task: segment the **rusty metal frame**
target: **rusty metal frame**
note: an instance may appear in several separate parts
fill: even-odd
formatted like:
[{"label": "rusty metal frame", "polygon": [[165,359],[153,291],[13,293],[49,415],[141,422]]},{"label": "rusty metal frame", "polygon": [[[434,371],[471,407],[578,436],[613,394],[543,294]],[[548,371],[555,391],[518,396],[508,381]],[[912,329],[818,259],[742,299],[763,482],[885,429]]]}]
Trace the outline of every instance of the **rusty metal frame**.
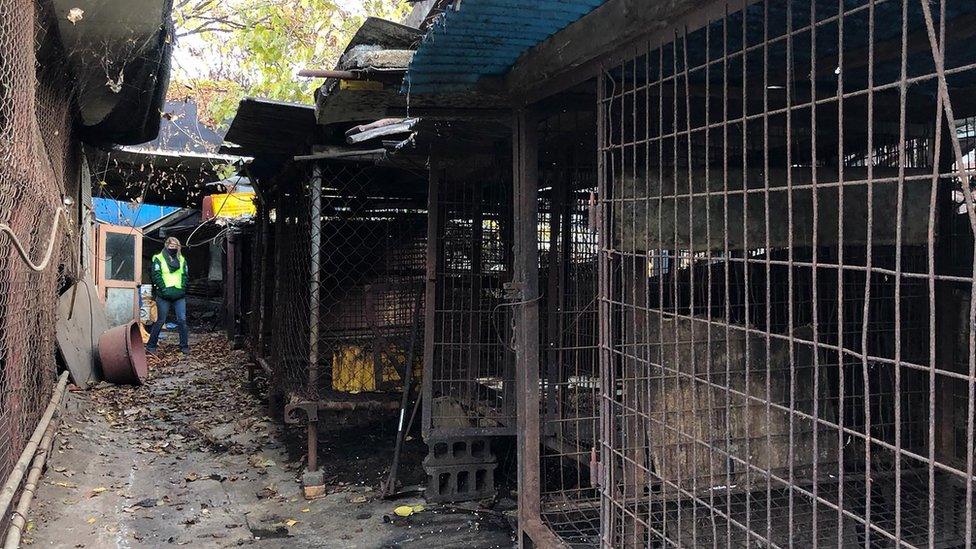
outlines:
[{"label": "rusty metal frame", "polygon": [[540,367],[539,344],[540,339],[539,282],[538,268],[539,264],[537,227],[538,211],[538,115],[529,108],[515,111],[513,119],[513,201],[515,209],[515,273],[514,281],[517,292],[516,368],[517,440],[519,479],[518,507],[520,528],[524,531],[526,527],[539,531],[541,511],[540,502],[540,418],[539,371]]},{"label": "rusty metal frame", "polygon": [[[649,40],[632,55],[607,66],[600,83],[601,323],[603,387],[603,546],[785,544],[929,546],[972,543],[976,304],[972,260],[976,222],[972,192],[971,137],[960,133],[957,113],[974,111],[947,83],[976,71],[976,61],[951,40],[965,34],[951,18],[972,15],[960,3],[920,0],[865,0],[859,3],[765,2],[744,18],[729,10],[700,28],[677,26],[671,36]],[[680,414],[726,422],[724,438],[713,438]],[[908,150],[919,137],[930,142],[927,163],[916,166]],[[761,165],[759,187],[749,187],[731,174]],[[919,135],[913,110],[932,108],[933,126]],[[731,369],[735,341],[745,346],[743,371]],[[846,215],[859,198],[866,188],[865,220]],[[760,433],[748,432],[753,407],[766,417]],[[845,35],[868,39],[861,51],[848,52]],[[781,218],[769,214],[776,195],[787,197]],[[669,443],[687,449],[695,466],[685,466]],[[835,91],[817,87],[828,71],[837,75]],[[944,417],[955,413],[956,434],[946,433]],[[801,192],[812,196],[812,212],[801,210]],[[860,220],[869,229],[865,238],[850,235]],[[920,88],[934,91],[931,105],[919,101]],[[763,29],[760,41],[746,41],[750,27]],[[758,219],[745,205],[755,201],[765,206]],[[828,113],[837,113],[825,132],[816,130]],[[705,51],[704,60],[689,57],[690,46]],[[887,212],[874,203],[886,196],[893,201]],[[658,401],[690,408],[654,409]],[[764,226],[757,242],[747,228]],[[689,388],[684,405],[670,401]],[[896,159],[881,150],[895,142]],[[735,301],[733,282],[746,288]],[[765,463],[752,456],[765,445]],[[765,361],[765,366],[753,371],[749,360]],[[777,226],[787,228],[784,236],[770,236]],[[694,237],[696,229],[706,234],[703,246]],[[660,215],[670,201],[673,219]],[[946,251],[948,234],[959,243]],[[948,198],[961,185],[955,205]],[[741,36],[731,50],[729,35]],[[952,64],[944,58],[954,44]],[[796,232],[810,222],[813,231]],[[729,426],[741,420],[746,430]]]},{"label": "rusty metal frame", "polygon": [[[422,429],[425,439],[460,437],[510,436],[517,433],[514,361],[508,341],[509,323],[505,320],[513,307],[504,301],[512,295],[501,295],[512,270],[512,255],[507,243],[511,241],[511,205],[505,176],[496,172],[444,165],[446,159],[435,156],[431,160],[428,186],[425,326]],[[474,162],[485,162],[483,156]]]}]

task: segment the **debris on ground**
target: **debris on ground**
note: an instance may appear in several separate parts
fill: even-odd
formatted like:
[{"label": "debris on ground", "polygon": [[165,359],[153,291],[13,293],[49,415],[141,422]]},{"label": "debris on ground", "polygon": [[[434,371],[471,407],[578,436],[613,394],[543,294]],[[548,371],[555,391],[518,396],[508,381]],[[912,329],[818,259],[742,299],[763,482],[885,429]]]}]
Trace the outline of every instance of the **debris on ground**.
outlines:
[{"label": "debris on ground", "polygon": [[[32,513],[32,545],[62,547],[66,538],[72,540],[70,547],[180,546],[235,547],[242,545],[277,548],[285,538],[289,547],[459,547],[471,548],[513,547],[509,521],[477,512],[459,513],[426,506],[415,495],[396,502],[411,509],[411,516],[398,517],[376,489],[387,475],[396,419],[352,414],[336,417],[321,434],[320,460],[326,474],[328,493],[311,503],[302,498],[298,478],[304,465],[304,428],[287,428],[269,417],[267,406],[257,395],[268,394],[246,380],[247,355],[216,334],[192,337],[192,354],[185,358],[173,344],[163,343],[157,356],[151,358],[146,384],[137,387],[102,384],[87,392],[72,392],[66,399],[67,413]],[[417,477],[424,446],[417,441],[408,454],[415,463],[406,463],[407,475]]]}]

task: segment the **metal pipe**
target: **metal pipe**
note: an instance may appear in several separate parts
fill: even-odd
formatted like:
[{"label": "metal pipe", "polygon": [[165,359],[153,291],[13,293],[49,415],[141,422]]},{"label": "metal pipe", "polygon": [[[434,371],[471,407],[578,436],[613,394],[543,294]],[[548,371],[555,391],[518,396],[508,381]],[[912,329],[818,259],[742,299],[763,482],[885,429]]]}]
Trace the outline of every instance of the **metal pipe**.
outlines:
[{"label": "metal pipe", "polygon": [[374,401],[322,401],[318,402],[318,409],[324,411],[342,411],[365,410],[394,411],[400,409],[400,403],[392,400],[388,401]]},{"label": "metal pipe", "polygon": [[47,407],[32,435],[7,479],[0,493],[0,517],[5,516],[21,482],[47,428],[62,398],[68,379],[68,372],[64,371],[61,375]]},{"label": "metal pipe", "polygon": [[[408,354],[403,376],[403,387],[398,426],[394,449],[394,455],[387,482],[383,485],[382,495],[387,498],[395,493],[401,452],[406,432],[408,431],[413,418],[411,413],[410,422],[405,423],[407,409],[411,392],[413,373],[413,368],[416,351],[420,318],[420,308],[422,301],[424,287],[420,287],[414,302],[413,319]],[[420,399],[418,394],[418,403]]]},{"label": "metal pipe", "polygon": [[361,75],[355,72],[342,70],[316,69],[307,68],[299,71],[297,76],[308,78],[329,78],[343,80],[359,80],[363,79]]},{"label": "metal pipe", "polygon": [[50,421],[40,442],[40,448],[34,459],[15,511],[11,519],[4,545],[4,549],[16,549],[20,547],[22,533],[27,521],[28,512],[38,486],[38,482],[43,471],[52,446],[56,429],[56,421]]},{"label": "metal pipe", "polygon": [[[322,172],[320,165],[316,164],[313,166],[309,192],[310,200],[310,260],[309,287],[309,353],[308,376],[308,390],[315,401],[318,397],[318,358],[320,278],[321,212]],[[313,421],[308,421],[308,471],[313,472],[317,470],[317,424]]]}]

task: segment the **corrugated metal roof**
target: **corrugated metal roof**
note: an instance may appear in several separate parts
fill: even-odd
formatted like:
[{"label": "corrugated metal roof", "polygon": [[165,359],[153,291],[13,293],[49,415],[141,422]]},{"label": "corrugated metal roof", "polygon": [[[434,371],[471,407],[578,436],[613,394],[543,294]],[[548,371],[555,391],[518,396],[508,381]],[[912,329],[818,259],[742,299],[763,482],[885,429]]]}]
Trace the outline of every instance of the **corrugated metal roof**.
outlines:
[{"label": "corrugated metal roof", "polygon": [[437,93],[467,91],[471,89],[482,76],[505,74],[522,53],[584,16],[607,0],[464,0],[458,10],[448,9],[429,30],[409,67],[402,89],[408,93]]}]

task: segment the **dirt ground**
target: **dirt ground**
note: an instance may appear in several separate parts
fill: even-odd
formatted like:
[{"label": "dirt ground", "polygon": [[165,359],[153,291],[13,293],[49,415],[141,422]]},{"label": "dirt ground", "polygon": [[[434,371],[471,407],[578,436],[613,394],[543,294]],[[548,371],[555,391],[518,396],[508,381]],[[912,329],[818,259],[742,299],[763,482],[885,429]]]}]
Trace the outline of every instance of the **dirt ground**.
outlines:
[{"label": "dirt ground", "polygon": [[[246,354],[230,350],[224,338],[209,335],[192,338],[193,354],[185,359],[169,344],[161,344],[161,359],[152,361],[149,381],[142,387],[119,387],[103,384],[89,392],[70,392],[54,451],[32,510],[24,545],[74,548],[188,546],[197,547],[255,547],[398,548],[456,547],[472,548],[513,547],[510,519],[514,512],[509,500],[496,501],[490,510],[476,504],[457,506],[427,505],[419,495],[388,502],[376,496],[379,483],[389,469],[396,415],[335,416],[320,435],[320,455],[328,485],[328,496],[309,502],[302,497],[297,479],[303,466],[303,431],[287,429],[266,416],[266,405],[258,396],[264,393],[246,382]],[[425,479],[420,463],[426,448],[416,438],[406,445],[402,478],[406,484],[422,484]],[[424,504],[424,510],[404,519],[393,514],[395,506]]]}]

